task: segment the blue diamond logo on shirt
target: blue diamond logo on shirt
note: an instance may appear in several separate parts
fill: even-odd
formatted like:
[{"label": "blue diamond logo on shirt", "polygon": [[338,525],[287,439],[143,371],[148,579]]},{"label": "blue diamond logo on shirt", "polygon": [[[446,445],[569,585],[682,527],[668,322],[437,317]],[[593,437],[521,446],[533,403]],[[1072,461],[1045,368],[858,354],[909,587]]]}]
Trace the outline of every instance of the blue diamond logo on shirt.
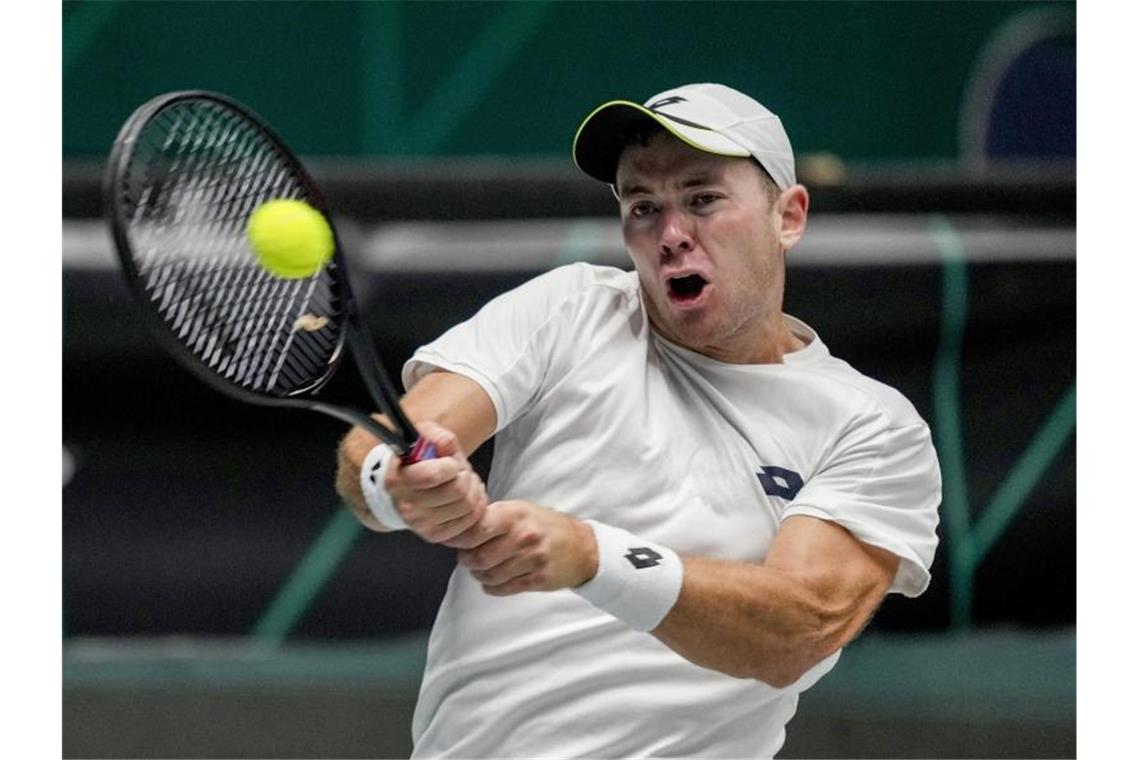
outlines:
[{"label": "blue diamond logo on shirt", "polygon": [[759,468],[756,474],[766,494],[783,498],[789,500],[793,500],[804,484],[802,477],[794,471],[775,466],[766,465]]}]

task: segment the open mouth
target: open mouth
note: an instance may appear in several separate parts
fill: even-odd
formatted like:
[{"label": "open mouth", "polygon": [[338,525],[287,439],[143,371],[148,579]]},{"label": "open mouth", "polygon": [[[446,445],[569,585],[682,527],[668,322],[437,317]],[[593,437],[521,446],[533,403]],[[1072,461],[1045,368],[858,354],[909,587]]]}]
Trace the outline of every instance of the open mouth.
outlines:
[{"label": "open mouth", "polygon": [[706,280],[698,274],[688,275],[688,276],[668,278],[668,289],[670,298],[676,302],[685,303],[696,300],[701,294],[707,284]]}]

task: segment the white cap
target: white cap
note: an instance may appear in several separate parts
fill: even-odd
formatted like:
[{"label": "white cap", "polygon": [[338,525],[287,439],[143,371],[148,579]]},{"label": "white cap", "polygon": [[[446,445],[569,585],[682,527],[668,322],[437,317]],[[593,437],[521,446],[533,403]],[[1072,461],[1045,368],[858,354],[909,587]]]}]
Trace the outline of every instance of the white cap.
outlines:
[{"label": "white cap", "polygon": [[707,83],[686,85],[658,93],[641,105],[625,100],[610,101],[600,106],[587,116],[576,132],[572,150],[575,163],[588,175],[612,185],[615,181],[617,164],[625,145],[625,134],[648,119],[658,123],[676,137],[694,148],[718,155],[743,157],[752,156],[764,167],[780,189],[784,190],[796,184],[792,147],[779,118],[752,98],[724,85]]}]

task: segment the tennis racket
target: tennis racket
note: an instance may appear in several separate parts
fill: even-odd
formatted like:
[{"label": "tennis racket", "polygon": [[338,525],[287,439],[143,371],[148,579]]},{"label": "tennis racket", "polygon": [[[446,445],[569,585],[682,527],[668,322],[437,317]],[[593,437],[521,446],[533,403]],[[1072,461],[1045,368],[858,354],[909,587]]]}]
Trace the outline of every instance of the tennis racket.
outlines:
[{"label": "tennis racket", "polygon": [[[258,115],[224,95],[202,91],[180,91],[158,96],[138,108],[122,127],[109,157],[104,188],[107,213],[124,274],[162,345],[192,373],[219,391],[246,403],[311,410],[366,428],[397,451],[406,463],[435,457],[434,448],[420,437],[400,408],[398,396],[357,313],[349,284],[346,261],[337,236],[333,257],[310,278],[280,279],[260,266],[245,234],[249,215],[266,201],[283,198],[305,200],[332,224],[330,212],[317,187],[296,156]],[[374,404],[393,425],[391,430],[360,410],[324,403],[315,397],[335,373],[348,346]]]}]

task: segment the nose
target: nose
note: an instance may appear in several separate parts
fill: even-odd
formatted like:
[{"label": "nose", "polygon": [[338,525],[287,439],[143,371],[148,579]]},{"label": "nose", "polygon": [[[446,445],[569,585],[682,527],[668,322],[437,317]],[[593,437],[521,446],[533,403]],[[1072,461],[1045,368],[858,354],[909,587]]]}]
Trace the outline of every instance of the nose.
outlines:
[{"label": "nose", "polygon": [[664,258],[669,258],[693,249],[693,236],[686,217],[679,211],[670,209],[663,212],[661,232],[659,244],[659,251]]}]

